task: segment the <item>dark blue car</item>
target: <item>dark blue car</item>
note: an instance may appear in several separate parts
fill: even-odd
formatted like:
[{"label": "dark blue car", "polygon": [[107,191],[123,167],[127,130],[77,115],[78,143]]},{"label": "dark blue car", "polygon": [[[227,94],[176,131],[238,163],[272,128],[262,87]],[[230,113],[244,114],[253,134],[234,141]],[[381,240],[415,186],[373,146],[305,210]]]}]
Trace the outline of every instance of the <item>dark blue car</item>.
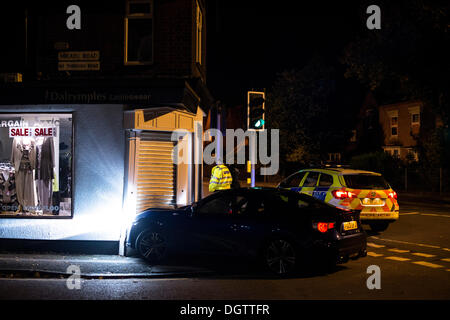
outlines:
[{"label": "dark blue car", "polygon": [[267,188],[243,188],[217,192],[192,205],[176,209],[149,209],[136,216],[128,236],[127,245],[135,249],[151,263],[157,263],[167,256],[192,254],[201,256],[244,257],[257,261],[268,270],[281,275],[290,273],[300,267],[316,261],[321,261],[334,264],[346,262],[349,258],[356,259],[366,255],[366,235],[360,224],[359,212],[339,209],[306,195],[286,190]]}]

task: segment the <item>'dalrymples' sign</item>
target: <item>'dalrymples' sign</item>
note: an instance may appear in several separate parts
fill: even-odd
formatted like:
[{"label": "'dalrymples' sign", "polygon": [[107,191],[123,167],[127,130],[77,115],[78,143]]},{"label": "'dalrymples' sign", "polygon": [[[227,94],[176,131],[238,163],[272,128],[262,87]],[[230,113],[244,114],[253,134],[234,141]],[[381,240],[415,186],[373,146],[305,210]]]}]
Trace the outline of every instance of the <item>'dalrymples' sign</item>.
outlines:
[{"label": "'dalrymples' sign", "polygon": [[145,106],[163,104],[186,104],[189,108],[191,103],[195,109],[199,102],[194,103],[190,101],[188,91],[182,83],[172,86],[153,85],[149,83],[146,87],[142,86],[118,86],[117,84],[112,86],[95,86],[95,84],[76,85],[63,87],[49,84],[48,86],[44,83],[40,83],[32,86],[20,84],[5,85],[5,86],[0,85],[0,105],[27,105],[50,104],[119,104],[138,105]]},{"label": "'dalrymples' sign", "polygon": [[107,103],[150,103],[152,96],[150,92],[138,92],[140,91],[130,92],[110,91],[94,90],[82,92],[77,92],[66,90],[45,90],[45,102],[50,103],[75,103],[84,104]]}]

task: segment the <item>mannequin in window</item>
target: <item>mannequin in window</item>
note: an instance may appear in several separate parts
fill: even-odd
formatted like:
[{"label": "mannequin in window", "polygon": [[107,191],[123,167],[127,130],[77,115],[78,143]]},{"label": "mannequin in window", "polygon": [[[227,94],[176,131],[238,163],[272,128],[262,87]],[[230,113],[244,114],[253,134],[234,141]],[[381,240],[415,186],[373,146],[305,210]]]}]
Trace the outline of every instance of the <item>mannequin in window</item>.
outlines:
[{"label": "mannequin in window", "polygon": [[36,140],[36,164],[35,177],[37,189],[38,203],[39,210],[42,210],[44,214],[51,214],[52,196],[53,192],[52,185],[55,164],[54,145],[53,137],[38,137]]},{"label": "mannequin in window", "polygon": [[17,137],[13,140],[11,160],[15,170],[15,176],[17,199],[20,205],[17,213],[20,213],[22,210],[26,212],[34,211],[36,206],[36,192],[33,171],[35,169],[36,161],[36,147],[34,139],[31,137]]}]

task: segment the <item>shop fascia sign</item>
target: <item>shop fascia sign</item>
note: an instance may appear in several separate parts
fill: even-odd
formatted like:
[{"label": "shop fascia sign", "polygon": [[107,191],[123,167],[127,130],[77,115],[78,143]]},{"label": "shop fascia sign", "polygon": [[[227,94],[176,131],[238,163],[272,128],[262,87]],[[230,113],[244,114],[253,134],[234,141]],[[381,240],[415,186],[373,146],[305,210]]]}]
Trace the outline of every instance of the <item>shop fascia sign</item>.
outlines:
[{"label": "shop fascia sign", "polygon": [[9,136],[10,138],[21,137],[55,137],[56,135],[56,128],[54,127],[9,127]]}]

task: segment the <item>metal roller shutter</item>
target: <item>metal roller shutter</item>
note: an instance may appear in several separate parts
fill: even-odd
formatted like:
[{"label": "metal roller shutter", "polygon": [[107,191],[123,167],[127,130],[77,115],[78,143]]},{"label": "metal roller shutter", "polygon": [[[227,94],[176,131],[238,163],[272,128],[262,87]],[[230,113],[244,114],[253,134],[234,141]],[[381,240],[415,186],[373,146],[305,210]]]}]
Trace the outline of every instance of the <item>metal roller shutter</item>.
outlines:
[{"label": "metal roller shutter", "polygon": [[137,144],[136,157],[136,192],[137,198],[136,209],[138,213],[148,208],[161,208],[174,207],[176,203],[176,194],[175,190],[176,182],[176,166],[173,162],[172,157],[174,142],[170,141],[170,133],[141,133],[139,143]]}]

